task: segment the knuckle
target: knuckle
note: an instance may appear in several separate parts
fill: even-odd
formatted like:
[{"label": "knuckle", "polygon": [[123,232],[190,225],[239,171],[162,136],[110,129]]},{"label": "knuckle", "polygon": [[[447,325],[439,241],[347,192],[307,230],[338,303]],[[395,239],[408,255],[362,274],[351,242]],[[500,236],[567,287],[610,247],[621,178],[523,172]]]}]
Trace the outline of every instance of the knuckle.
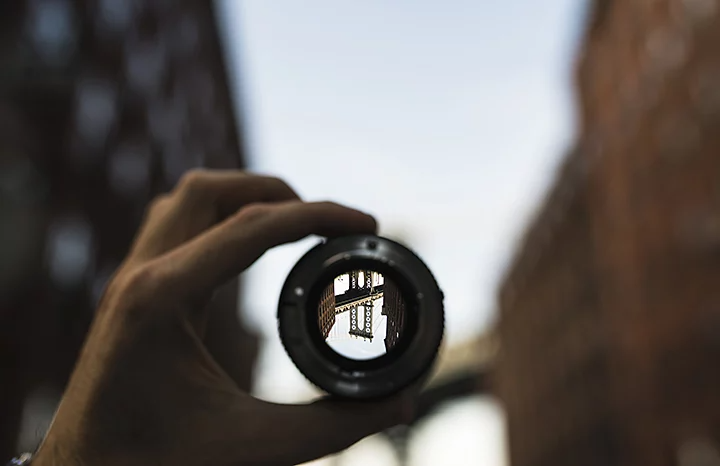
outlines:
[{"label": "knuckle", "polygon": [[161,260],[137,263],[128,262],[119,269],[116,275],[106,287],[102,300],[97,309],[97,313],[106,317],[116,324],[138,326],[130,328],[137,329],[161,323],[163,311],[179,304],[183,298],[167,292],[173,288],[174,282],[172,267],[168,267],[166,263]]},{"label": "knuckle", "polygon": [[206,170],[200,169],[191,169],[182,176],[177,186],[177,190],[182,193],[194,195],[201,194],[206,190],[208,174]]},{"label": "knuckle", "polygon": [[138,265],[127,271],[117,278],[119,282],[114,288],[114,293],[131,308],[136,308],[143,304],[147,304],[152,297],[162,288],[166,280],[165,275],[154,263]]},{"label": "knuckle", "polygon": [[274,177],[269,177],[268,182],[272,184],[278,191],[282,190],[288,192],[295,192],[292,188],[287,182],[280,178]]},{"label": "knuckle", "polygon": [[164,210],[170,199],[170,195],[164,194],[156,197],[150,202],[146,211],[150,214],[160,211]]},{"label": "knuckle", "polygon": [[340,211],[347,209],[347,208],[338,203],[331,201],[322,201],[315,204],[316,208],[312,209],[314,216],[321,216]]},{"label": "knuckle", "polygon": [[328,201],[322,201],[318,203],[319,206],[325,208],[330,209],[334,209],[342,207],[339,203],[327,200]]},{"label": "knuckle", "polygon": [[272,205],[263,203],[255,203],[247,205],[238,211],[236,215],[233,218],[236,222],[241,223],[255,222],[263,219],[272,214],[275,209]]}]

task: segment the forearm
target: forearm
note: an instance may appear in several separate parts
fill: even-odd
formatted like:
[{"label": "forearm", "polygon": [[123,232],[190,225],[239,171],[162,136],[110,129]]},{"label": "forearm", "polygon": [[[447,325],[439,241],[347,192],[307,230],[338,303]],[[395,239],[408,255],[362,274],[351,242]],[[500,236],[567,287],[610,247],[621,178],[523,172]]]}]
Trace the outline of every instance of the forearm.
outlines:
[{"label": "forearm", "polygon": [[[87,450],[83,451],[79,450],[72,442],[60,443],[54,443],[45,444],[34,456],[30,466],[141,466],[150,465],[147,458],[131,458],[124,454],[111,455],[107,454],[94,454]],[[160,464],[156,462],[151,464],[155,465]]]}]

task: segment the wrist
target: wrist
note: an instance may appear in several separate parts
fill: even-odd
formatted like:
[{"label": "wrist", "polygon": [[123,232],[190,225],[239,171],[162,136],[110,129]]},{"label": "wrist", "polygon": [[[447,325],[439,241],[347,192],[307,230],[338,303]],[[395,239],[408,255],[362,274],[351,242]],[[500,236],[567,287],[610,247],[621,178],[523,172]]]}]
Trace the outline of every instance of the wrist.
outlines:
[{"label": "wrist", "polygon": [[63,435],[52,428],[38,450],[33,456],[32,460],[29,466],[93,466],[101,463],[96,463],[80,446],[75,438],[63,438]]},{"label": "wrist", "polygon": [[79,466],[81,464],[68,458],[69,455],[64,455],[60,452],[52,448],[47,445],[43,445],[37,453],[36,452],[32,459],[32,463],[28,466],[62,466],[66,465],[71,466]]},{"label": "wrist", "polygon": [[131,455],[126,451],[113,450],[113,452],[107,451],[102,452],[96,448],[97,445],[89,446],[81,445],[75,438],[64,440],[51,434],[33,456],[31,463],[27,466],[143,466],[156,463],[149,462],[148,458],[140,458],[135,455]]},{"label": "wrist", "polygon": [[14,458],[8,463],[7,462],[7,466],[27,466],[29,465],[32,458],[32,454],[26,453]]}]

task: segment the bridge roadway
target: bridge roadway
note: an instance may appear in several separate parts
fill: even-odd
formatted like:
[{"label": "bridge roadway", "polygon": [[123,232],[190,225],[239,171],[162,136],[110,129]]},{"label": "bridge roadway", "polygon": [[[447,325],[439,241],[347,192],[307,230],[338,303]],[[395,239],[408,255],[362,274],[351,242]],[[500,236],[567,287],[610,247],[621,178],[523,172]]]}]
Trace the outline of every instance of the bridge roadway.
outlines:
[{"label": "bridge roadway", "polygon": [[367,304],[383,297],[384,285],[379,285],[372,288],[371,290],[366,288],[358,288],[354,290],[348,290],[346,293],[336,296],[335,311],[336,315],[358,306]]},{"label": "bridge roadway", "polygon": [[355,307],[368,304],[372,304],[374,301],[383,297],[383,292],[379,292],[355,300],[335,307],[335,313],[336,315],[347,311]]}]

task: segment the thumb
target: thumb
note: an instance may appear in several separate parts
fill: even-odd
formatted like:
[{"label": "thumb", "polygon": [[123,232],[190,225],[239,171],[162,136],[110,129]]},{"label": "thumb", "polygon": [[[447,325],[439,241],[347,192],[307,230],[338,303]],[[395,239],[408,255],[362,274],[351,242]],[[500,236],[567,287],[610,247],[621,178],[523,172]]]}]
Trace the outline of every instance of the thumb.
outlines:
[{"label": "thumb", "polygon": [[287,405],[271,403],[255,399],[243,394],[243,400],[227,412],[225,422],[215,424],[213,430],[221,437],[210,440],[216,445],[224,445],[217,450],[225,453],[218,463],[232,459],[238,464],[273,464],[283,465],[304,463],[344,450],[365,437],[406,422],[408,400],[400,398],[369,402],[341,401],[326,399],[303,405]]}]

